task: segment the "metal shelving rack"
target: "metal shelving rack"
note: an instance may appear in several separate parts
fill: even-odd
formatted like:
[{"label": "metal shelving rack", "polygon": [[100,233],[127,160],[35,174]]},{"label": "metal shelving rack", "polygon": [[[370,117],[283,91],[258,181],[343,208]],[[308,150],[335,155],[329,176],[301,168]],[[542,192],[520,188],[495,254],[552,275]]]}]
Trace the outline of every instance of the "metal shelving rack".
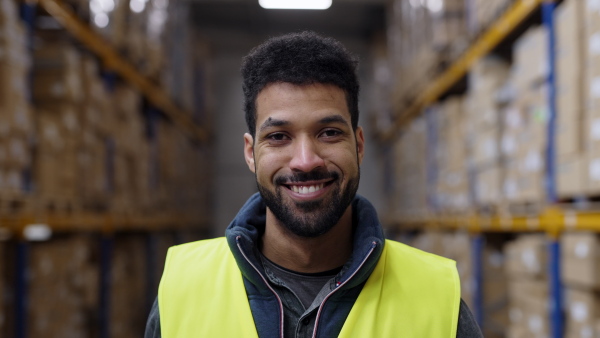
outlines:
[{"label": "metal shelving rack", "polygon": [[546,232],[550,239],[548,243],[548,261],[550,304],[548,315],[552,337],[557,338],[562,337],[564,325],[562,285],[560,279],[560,245],[558,241],[559,236],[563,231],[582,230],[600,232],[600,211],[589,211],[571,210],[556,204],[555,149],[556,107],[555,100],[555,31],[553,15],[557,2],[552,0],[517,0],[480,38],[476,40],[466,52],[428,85],[423,92],[414,99],[410,105],[396,108],[397,113],[390,127],[377,133],[377,138],[384,143],[388,143],[417,116],[424,112],[427,107],[434,103],[465,76],[474,63],[494,49],[535,11],[541,11],[542,23],[549,30],[549,57],[550,71],[547,80],[549,91],[549,102],[548,143],[546,151],[546,162],[545,187],[549,207],[537,214],[531,215],[483,215],[479,214],[463,215],[432,215],[417,219],[408,219],[398,215],[392,215],[388,219],[389,223],[412,229],[467,230],[472,234],[471,250],[474,258],[473,265],[475,287],[474,292],[474,314],[479,323],[483,322],[482,263],[481,259],[485,242],[485,234],[496,232],[514,233],[525,232]]},{"label": "metal shelving rack", "polygon": [[[210,220],[176,213],[162,213],[158,215],[131,214],[127,215],[88,213],[76,212],[67,214],[39,212],[24,212],[6,216],[0,216],[0,234],[4,237],[16,239],[15,266],[14,322],[15,337],[20,338],[27,337],[28,277],[28,263],[31,242],[25,234],[28,227],[41,224],[54,232],[74,233],[78,232],[95,233],[99,234],[100,275],[99,314],[98,314],[100,337],[109,337],[110,291],[110,274],[114,244],[114,234],[124,231],[144,233],[147,237],[147,264],[152,267],[157,264],[156,237],[160,231],[173,232],[191,230],[206,230]],[[21,16],[31,37],[33,32],[36,6],[40,6],[64,26],[66,30],[103,61],[103,66],[114,74],[108,81],[114,81],[115,75],[139,89],[151,105],[150,110],[162,112],[193,141],[199,143],[208,143],[210,137],[208,129],[199,125],[194,121],[191,113],[182,109],[170,99],[166,91],[138,71],[109,44],[74,13],[72,9],[60,0],[40,0],[35,3],[20,3]],[[153,292],[149,289],[147,293],[149,306],[154,296]],[[152,275],[150,287],[156,284]]]}]

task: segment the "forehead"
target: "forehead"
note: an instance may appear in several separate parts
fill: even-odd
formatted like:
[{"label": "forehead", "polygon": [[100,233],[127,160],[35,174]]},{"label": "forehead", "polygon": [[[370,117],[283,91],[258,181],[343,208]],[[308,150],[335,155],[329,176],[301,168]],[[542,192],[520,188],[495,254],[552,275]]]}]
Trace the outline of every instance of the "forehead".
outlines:
[{"label": "forehead", "polygon": [[295,120],[300,120],[304,121],[309,120],[313,117],[320,118],[324,115],[335,113],[345,118],[350,125],[350,115],[347,104],[345,92],[335,85],[321,84],[297,85],[286,83],[274,83],[266,86],[258,95],[256,101],[256,123],[259,127],[267,118],[277,118],[292,122]]}]

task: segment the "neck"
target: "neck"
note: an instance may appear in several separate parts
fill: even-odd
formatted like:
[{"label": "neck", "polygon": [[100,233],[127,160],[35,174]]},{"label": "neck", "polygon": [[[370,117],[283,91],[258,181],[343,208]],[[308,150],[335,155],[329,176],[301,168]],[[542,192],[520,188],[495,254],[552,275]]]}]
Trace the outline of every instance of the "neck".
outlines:
[{"label": "neck", "polygon": [[307,238],[298,236],[292,233],[284,227],[268,208],[265,230],[262,240],[262,246],[261,250],[264,256],[275,263],[290,270],[303,273],[316,273],[331,270],[342,266],[349,258],[352,252],[352,240],[353,236],[352,221],[352,209],[350,205],[338,222],[329,232],[315,238]]}]

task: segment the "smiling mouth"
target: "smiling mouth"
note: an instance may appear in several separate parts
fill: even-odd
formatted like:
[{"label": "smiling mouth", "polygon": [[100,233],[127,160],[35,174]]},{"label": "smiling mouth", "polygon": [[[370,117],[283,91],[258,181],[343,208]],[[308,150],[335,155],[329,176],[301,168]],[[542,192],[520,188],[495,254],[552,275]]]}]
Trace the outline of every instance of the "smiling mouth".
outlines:
[{"label": "smiling mouth", "polygon": [[332,179],[331,181],[319,183],[317,184],[307,184],[303,185],[299,184],[284,184],[284,186],[295,193],[302,194],[308,194],[312,193],[317,192],[329,185],[334,181]]}]

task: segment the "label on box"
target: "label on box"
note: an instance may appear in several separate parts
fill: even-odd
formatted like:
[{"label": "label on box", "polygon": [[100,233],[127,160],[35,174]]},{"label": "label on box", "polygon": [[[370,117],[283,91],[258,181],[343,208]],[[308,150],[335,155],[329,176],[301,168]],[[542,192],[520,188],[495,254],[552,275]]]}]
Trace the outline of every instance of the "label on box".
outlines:
[{"label": "label on box", "polygon": [[512,136],[508,135],[504,135],[503,139],[502,140],[502,150],[503,154],[507,155],[511,155],[514,154],[517,148],[517,144],[515,138]]},{"label": "label on box", "polygon": [[584,322],[587,320],[589,311],[588,310],[587,305],[581,302],[573,302],[570,307],[570,313],[572,318],[577,322]]},{"label": "label on box", "polygon": [[587,0],[587,6],[588,10],[596,11],[600,11],[600,0]]},{"label": "label on box", "polygon": [[587,257],[589,253],[590,249],[587,243],[577,243],[574,250],[575,254],[578,258],[582,258],[582,259]]},{"label": "label on box", "polygon": [[588,43],[589,43],[589,53],[592,55],[600,55],[600,32],[596,32],[590,36]]},{"label": "label on box", "polygon": [[511,108],[505,110],[505,119],[507,126],[513,129],[517,129],[521,127],[522,123],[521,119],[520,110],[516,107],[511,107]]},{"label": "label on box", "polygon": [[528,248],[522,252],[521,257],[523,263],[528,269],[529,270],[533,272],[537,272],[539,269],[539,264],[536,256],[533,250],[533,249]]},{"label": "label on box", "polygon": [[510,309],[509,314],[510,321],[513,323],[518,323],[522,320],[523,316],[521,309],[515,307]]},{"label": "label on box", "polygon": [[505,180],[504,185],[504,192],[507,198],[510,199],[516,198],[516,197],[518,193],[518,186],[514,180]]},{"label": "label on box", "polygon": [[590,80],[590,94],[592,98],[600,98],[600,77],[597,77]]},{"label": "label on box", "polygon": [[589,177],[593,180],[598,181],[596,180],[600,180],[600,159],[595,159],[591,161],[589,165]]},{"label": "label on box", "polygon": [[530,331],[534,333],[542,332],[543,328],[543,322],[542,318],[538,315],[537,314],[531,316],[528,321],[528,326]]},{"label": "label on box", "polygon": [[592,122],[590,126],[590,136],[592,140],[600,140],[600,118],[595,118]]},{"label": "label on box", "polygon": [[541,169],[542,165],[542,159],[539,153],[535,151],[531,151],[527,156],[524,163],[526,172],[537,172]]}]

